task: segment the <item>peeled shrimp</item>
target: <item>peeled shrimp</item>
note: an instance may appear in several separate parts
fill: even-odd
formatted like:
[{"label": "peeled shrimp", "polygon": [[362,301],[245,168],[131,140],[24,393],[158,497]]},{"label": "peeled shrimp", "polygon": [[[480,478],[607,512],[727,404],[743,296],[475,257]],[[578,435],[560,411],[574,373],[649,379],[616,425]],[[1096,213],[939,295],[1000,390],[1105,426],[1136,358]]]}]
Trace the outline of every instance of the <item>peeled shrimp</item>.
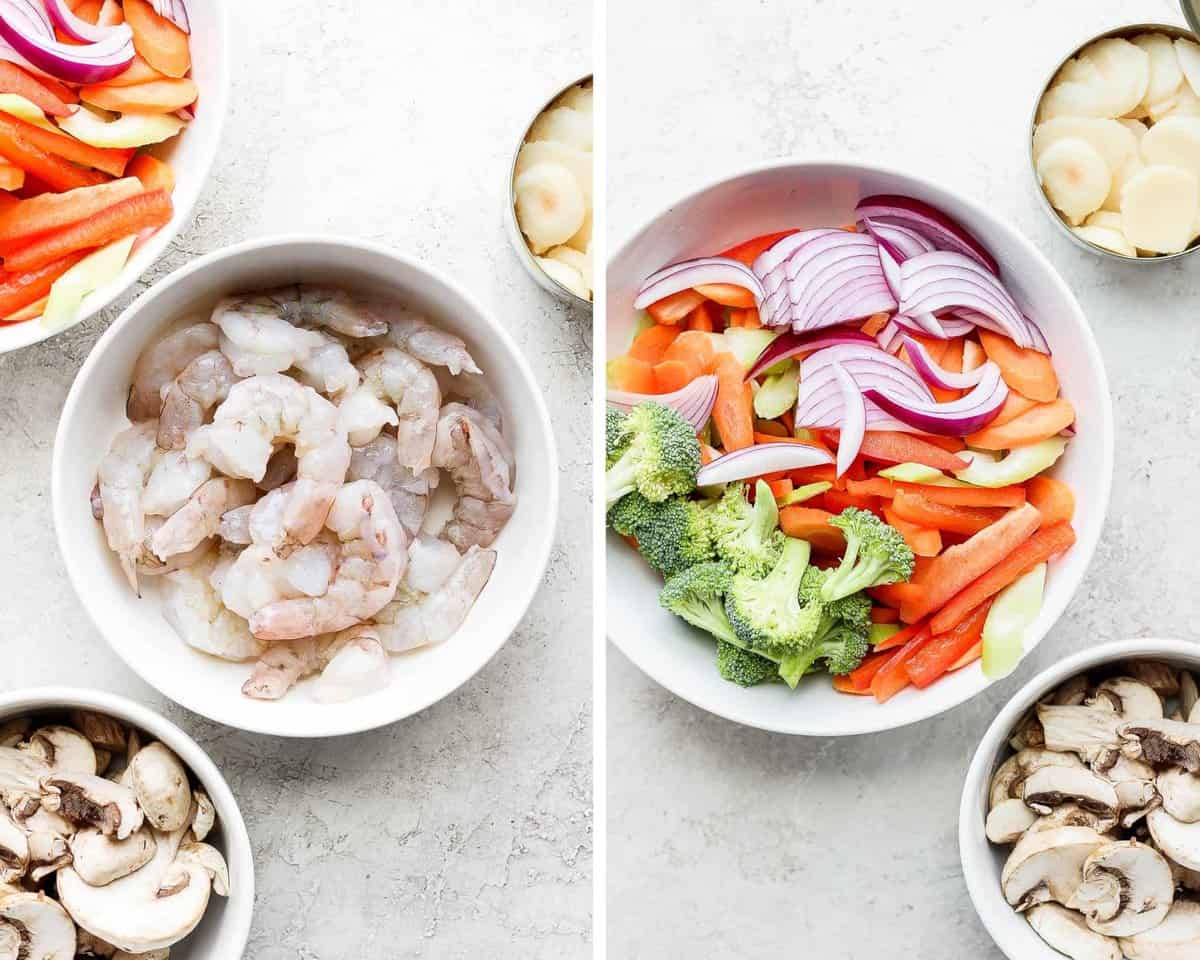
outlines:
[{"label": "peeled shrimp", "polygon": [[245,620],[229,610],[222,604],[219,591],[213,580],[219,581],[228,565],[228,557],[211,553],[192,567],[172,572],[163,577],[163,616],[185,642],[197,649],[223,659],[238,661],[256,658],[265,651],[266,645],[252,635]]},{"label": "peeled shrimp", "polygon": [[409,547],[409,562],[404,581],[405,585],[418,592],[428,594],[437,592],[449,577],[460,564],[461,556],[456,548],[448,542],[425,535],[419,535],[412,540]]},{"label": "peeled shrimp", "polygon": [[347,481],[365,479],[375,481],[388,493],[401,525],[410,536],[415,536],[420,529],[427,507],[430,491],[438,481],[438,470],[431,469],[416,473],[399,463],[396,451],[396,439],[387,434],[382,434],[361,447],[352,448],[352,456],[347,475]]},{"label": "peeled shrimp", "polygon": [[292,639],[340,630],[368,619],[392,599],[407,566],[407,538],[385,491],[372,481],[361,480],[345,484],[339,491],[326,518],[326,527],[337,536],[339,547],[336,569],[327,591],[322,596],[279,600],[257,610],[250,619],[251,630],[258,637],[269,640]]},{"label": "peeled shrimp", "polygon": [[244,505],[226,511],[221,517],[218,528],[218,536],[226,543],[237,545],[249,545],[252,541],[249,524],[251,515],[254,505]]},{"label": "peeled shrimp", "polygon": [[301,380],[321,393],[335,397],[341,396],[356,388],[360,381],[359,371],[351,361],[344,345],[337,339],[320,331],[310,331],[321,337],[322,345],[316,348],[305,358],[297,359],[296,366]]},{"label": "peeled shrimp", "polygon": [[185,448],[188,437],[192,431],[202,425],[212,409],[226,399],[233,384],[239,379],[227,357],[217,349],[198,354],[163,390],[157,442],[159,447],[165,450],[181,450]]},{"label": "peeled shrimp", "polygon": [[320,538],[309,544],[289,550],[282,554],[265,544],[252,544],[239,552],[222,581],[221,592],[222,601],[229,609],[248,620],[261,608],[283,600],[322,596],[328,589],[333,577],[339,554],[337,540]]},{"label": "peeled shrimp", "polygon": [[459,494],[453,513],[443,532],[446,538],[461,549],[491,544],[514,511],[516,499],[511,488],[514,460],[511,450],[494,423],[476,410],[459,403],[450,403],[443,407],[433,454],[433,465],[448,470]]},{"label": "peeled shrimp", "polygon": [[143,489],[141,507],[146,516],[169,516],[182,507],[195,492],[212,474],[211,464],[201,458],[189,459],[183,451],[164,451],[157,449],[152,453],[153,463]]},{"label": "peeled shrimp", "polygon": [[372,352],[359,360],[356,366],[362,375],[362,383],[339,408],[341,421],[353,446],[361,446],[378,436],[386,423],[397,427],[397,456],[401,464],[419,473],[429,467],[436,434],[441,398],[436,378],[428,367],[400,349],[387,347]]},{"label": "peeled shrimp", "polygon": [[366,303],[339,289],[306,284],[284,286],[263,294],[272,301],[285,319],[294,324],[304,324],[327,328],[348,337],[358,339],[382,335],[387,329],[387,322]]},{"label": "peeled shrimp", "polygon": [[154,461],[157,421],[149,420],[133,426],[118,434],[99,467],[99,493],[103,512],[102,521],[109,547],[117,554],[123,571],[131,586],[137,591],[136,561],[145,535],[142,495],[146,480]]},{"label": "peeled shrimp", "polygon": [[496,552],[471,546],[451,574],[436,591],[422,597],[415,602],[407,603],[402,599],[388,604],[373,617],[372,624],[364,629],[379,640],[387,651],[395,653],[443,642],[455,633],[465,620],[479,594],[488,581],[494,568],[497,556]]},{"label": "peeled shrimp", "polygon": [[476,410],[491,420],[498,430],[503,430],[503,416],[497,399],[487,383],[483,375],[465,372],[455,375],[442,368],[435,368],[435,373],[445,402],[458,401]]},{"label": "peeled shrimp", "polygon": [[324,345],[324,338],[318,332],[297,327],[284,318],[278,305],[266,296],[239,297],[222,299],[213,310],[211,322],[220,328],[220,349],[229,359],[235,372],[244,377],[282,372],[306,360]]},{"label": "peeled shrimp", "polygon": [[393,344],[427,364],[446,367],[455,375],[465,371],[476,374],[481,373],[462,339],[432,325],[426,318],[411,310],[403,307],[394,307],[388,311],[388,338]]},{"label": "peeled shrimp", "polygon": [[297,458],[297,478],[289,499],[284,526],[292,540],[307,544],[319,531],[349,466],[350,450],[344,431],[338,425],[337,408],[310,388],[278,373],[250,377],[234,385],[225,401],[216,409],[212,423],[194,430],[187,445],[188,456],[203,456],[226,476],[260,481],[264,476],[276,443],[289,443],[295,446]]},{"label": "peeled shrimp", "polygon": [[217,477],[203,483],[183,506],[171,515],[151,539],[150,547],[155,556],[164,561],[178,554],[186,553],[218,533],[222,517],[229,510],[253,503],[256,495],[255,487],[251,481]]},{"label": "peeled shrimp", "polygon": [[307,676],[321,672],[313,691],[314,699],[323,702],[341,702],[385,688],[391,679],[387,655],[379,641],[364,628],[356,627],[340,633],[280,642],[271,646],[260,658],[242,689],[244,694],[255,699],[279,699],[300,680]]},{"label": "peeled shrimp", "polygon": [[162,516],[147,516],[145,522],[145,536],[137,557],[136,566],[139,575],[158,576],[192,566],[208,555],[213,546],[213,540],[209,538],[202,541],[191,549],[174,555],[164,561],[156,556],[151,548],[153,537],[166,521]]},{"label": "peeled shrimp", "polygon": [[140,355],[134,368],[131,387],[127,402],[127,415],[134,422],[158,418],[162,403],[162,389],[184,370],[191,361],[204,352],[218,348],[219,330],[210,323],[199,323],[181,329],[155,342]]}]

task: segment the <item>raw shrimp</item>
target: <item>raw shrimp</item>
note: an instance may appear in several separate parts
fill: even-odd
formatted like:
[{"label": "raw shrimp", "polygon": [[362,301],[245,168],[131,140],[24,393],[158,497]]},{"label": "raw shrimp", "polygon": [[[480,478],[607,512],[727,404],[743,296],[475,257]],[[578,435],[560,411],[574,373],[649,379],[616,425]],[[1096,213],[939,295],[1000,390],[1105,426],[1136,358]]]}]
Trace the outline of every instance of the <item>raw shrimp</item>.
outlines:
[{"label": "raw shrimp", "polygon": [[157,442],[159,447],[165,450],[181,450],[185,448],[188,437],[192,431],[202,425],[214,407],[225,400],[233,384],[239,379],[227,357],[218,350],[209,350],[194,358],[163,390]]},{"label": "raw shrimp", "polygon": [[159,417],[162,400],[162,389],[182,371],[191,361],[204,352],[217,348],[219,341],[219,330],[210,323],[198,323],[178,330],[157,341],[141,353],[133,371],[132,383],[127,401],[127,416],[136,422]]},{"label": "raw shrimp", "polygon": [[503,430],[503,416],[497,399],[483,375],[465,372],[455,375],[440,367],[434,370],[445,402],[459,401],[478,411],[492,421],[498,430]]},{"label": "raw shrimp", "polygon": [[367,630],[378,638],[386,650],[395,653],[443,642],[455,633],[465,620],[476,599],[488,581],[494,568],[497,556],[496,552],[471,546],[452,573],[436,591],[410,603],[400,600],[390,603],[377,613]]},{"label": "raw shrimp", "polygon": [[205,481],[181,508],[172,514],[153,536],[150,545],[155,556],[164,561],[178,554],[186,553],[218,533],[222,517],[228,511],[254,502],[256,491],[252,481],[219,477]]},{"label": "raw shrimp", "polygon": [[362,446],[378,436],[386,423],[397,427],[397,454],[399,462],[417,472],[429,467],[436,435],[441,398],[436,378],[428,367],[400,349],[385,346],[358,360],[357,367],[362,376],[362,383],[339,408],[341,421],[353,446]]},{"label": "raw shrimp", "polygon": [[303,324],[327,328],[348,337],[358,339],[382,335],[387,331],[387,321],[366,303],[339,289],[306,284],[284,286],[268,292],[264,296],[272,301],[285,319],[296,325]]},{"label": "raw shrimp", "polygon": [[191,567],[169,573],[163,578],[163,615],[183,640],[191,646],[204,652],[228,660],[241,661],[256,658],[265,651],[266,645],[252,635],[245,620],[229,610],[222,604],[218,588],[214,581],[220,582],[229,563],[229,556],[212,553]]},{"label": "raw shrimp", "polygon": [[339,633],[280,642],[271,646],[260,658],[242,689],[244,694],[255,699],[277,700],[300,680],[315,673],[321,674],[314,688],[314,699],[323,702],[345,701],[384,688],[390,682],[390,672],[386,653],[378,639],[369,634],[369,628],[357,627]]},{"label": "raw shrimp", "polygon": [[465,371],[476,374],[481,373],[462,339],[434,326],[424,317],[408,308],[396,306],[388,311],[388,339],[394,344],[427,364],[446,367],[455,375]]},{"label": "raw shrimp", "polygon": [[438,471],[433,468],[417,473],[398,463],[395,438],[387,434],[382,434],[361,447],[352,448],[352,456],[347,475],[347,481],[366,479],[375,481],[388,493],[401,525],[410,536],[416,535],[425,516],[430,493],[438,479]]},{"label": "raw shrimp", "polygon": [[261,481],[276,443],[291,443],[297,454],[297,479],[290,495],[284,527],[295,542],[307,543],[319,532],[339,487],[343,483],[351,455],[344,431],[338,425],[337,408],[310,388],[278,373],[250,377],[234,385],[225,401],[216,409],[213,422],[192,432],[187,448],[189,456],[203,456],[227,476]]},{"label": "raw shrimp", "polygon": [[368,619],[393,598],[407,565],[407,538],[385,491],[372,481],[360,480],[345,484],[338,492],[326,520],[326,527],[338,536],[339,546],[336,570],[327,590],[322,596],[280,600],[258,609],[250,619],[251,630],[259,638],[272,640],[291,639],[340,630]]},{"label": "raw shrimp", "polygon": [[229,510],[222,515],[218,528],[218,536],[226,543],[238,545],[249,545],[252,541],[249,524],[254,505],[244,505]]},{"label": "raw shrimp", "polygon": [[300,547],[290,546],[282,553],[264,543],[253,543],[238,553],[221,585],[222,602],[231,610],[248,620],[260,609],[281,600],[318,597],[327,591],[333,578],[340,552],[337,539],[323,534],[311,543]]},{"label": "raw shrimp", "polygon": [[157,420],[148,420],[130,427],[117,435],[99,467],[99,492],[103,512],[102,521],[109,547],[117,554],[123,571],[132,588],[137,591],[136,561],[146,533],[142,497],[145,482],[154,461]]},{"label": "raw shrimp", "polygon": [[265,296],[238,296],[222,299],[213,310],[212,323],[220,328],[220,349],[229,359],[235,372],[244,377],[282,372],[308,359],[313,352],[325,346],[322,334],[295,326],[284,318],[278,305]]},{"label": "raw shrimp", "polygon": [[206,556],[212,548],[214,541],[210,538],[202,541],[190,550],[173,555],[167,560],[161,560],[153,552],[151,545],[154,536],[166,521],[162,516],[147,516],[145,523],[145,536],[136,561],[138,575],[157,576],[192,566]]},{"label": "raw shrimp", "polygon": [[208,480],[212,472],[211,464],[201,458],[189,459],[183,451],[164,451],[157,449],[152,453],[153,463],[142,493],[142,512],[148,516],[169,516],[182,507],[201,485]]},{"label": "raw shrimp", "polygon": [[338,339],[320,331],[310,331],[321,337],[322,345],[316,348],[305,358],[298,358],[295,365],[301,380],[321,393],[336,397],[341,396],[355,389],[360,383],[359,371],[351,361],[344,345]]},{"label": "raw shrimp", "polygon": [[461,556],[456,548],[448,542],[425,535],[417,535],[411,542],[409,548],[409,562],[404,581],[405,585],[418,592],[428,594],[436,592],[459,565]]},{"label": "raw shrimp", "polygon": [[514,460],[511,450],[494,423],[479,411],[458,403],[449,403],[442,409],[433,456],[433,464],[449,471],[459,496],[453,514],[444,531],[446,538],[462,550],[473,545],[487,546],[492,543],[513,512],[516,500],[511,488]]}]

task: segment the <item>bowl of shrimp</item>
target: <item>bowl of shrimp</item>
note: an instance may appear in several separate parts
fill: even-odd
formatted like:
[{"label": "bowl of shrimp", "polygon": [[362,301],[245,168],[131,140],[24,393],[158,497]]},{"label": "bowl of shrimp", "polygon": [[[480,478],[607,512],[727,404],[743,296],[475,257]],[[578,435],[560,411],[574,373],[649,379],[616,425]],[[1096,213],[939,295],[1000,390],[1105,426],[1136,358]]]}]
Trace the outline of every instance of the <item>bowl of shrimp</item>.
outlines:
[{"label": "bowl of shrimp", "polygon": [[557,456],[545,402],[525,359],[501,324],[449,278],[379,244],[303,235],[254,240],[199,258],[147,291],[114,322],[85,361],[64,405],[52,461],[52,502],[60,550],[76,594],[111,647],[144,680],[183,707],[235,728],[280,736],[319,737],[373,729],[411,715],[448,695],[484,667],[519,623],[538,588],[550,554],[557,513]]}]

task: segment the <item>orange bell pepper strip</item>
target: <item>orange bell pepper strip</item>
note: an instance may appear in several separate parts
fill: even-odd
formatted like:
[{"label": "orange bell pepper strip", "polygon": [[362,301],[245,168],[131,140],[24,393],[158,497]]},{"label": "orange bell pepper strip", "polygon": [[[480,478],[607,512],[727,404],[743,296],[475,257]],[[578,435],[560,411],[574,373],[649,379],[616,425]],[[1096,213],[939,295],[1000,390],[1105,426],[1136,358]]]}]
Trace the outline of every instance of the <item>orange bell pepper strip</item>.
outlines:
[{"label": "orange bell pepper strip", "polygon": [[878,603],[894,608],[901,612],[900,620],[906,622],[903,616],[902,608],[905,603],[917,603],[924,592],[922,587],[916,583],[909,582],[884,585],[869,588],[867,592],[870,597]]},{"label": "orange bell pepper strip", "polygon": [[98,148],[66,135],[44,129],[13,116],[6,116],[6,120],[19,135],[39,149],[72,162],[100,170],[115,177],[123,176],[127,165],[135,153],[135,149]]},{"label": "orange bell pepper strip", "polygon": [[909,661],[921,651],[931,640],[932,634],[927,625],[914,635],[905,645],[894,651],[890,658],[875,675],[871,681],[870,688],[878,703],[886,702],[910,684],[907,668]]},{"label": "orange bell pepper strip", "polygon": [[134,234],[150,226],[162,226],[171,220],[173,209],[170,196],[161,190],[138,195],[119,202],[87,219],[39,239],[4,259],[4,269],[9,272],[22,273],[36,270],[74,252],[101,246]]},{"label": "orange bell pepper strip", "polygon": [[971,447],[989,450],[1007,450],[1017,447],[1034,444],[1053,436],[1072,424],[1076,416],[1074,406],[1067,399],[1058,399],[1050,403],[1040,403],[1005,424],[998,426],[988,426],[966,438]]},{"label": "orange bell pepper strip", "polygon": [[743,381],[743,371],[740,363],[732,354],[723,353],[716,355],[711,367],[718,379],[717,394],[712,413],[712,419],[727,453],[752,446],[754,442],[753,394],[751,385]]},{"label": "orange bell pepper strip", "polygon": [[125,19],[132,31],[135,49],[152,67],[169,77],[180,78],[187,74],[191,66],[188,36],[169,20],[157,14],[146,0],[124,0],[123,9]]},{"label": "orange bell pepper strip", "polygon": [[779,527],[787,536],[808,541],[814,550],[827,553],[840,553],[846,548],[843,533],[837,528],[830,525],[829,521],[834,515],[824,510],[797,505],[786,507],[779,512]]},{"label": "orange bell pepper strip", "polygon": [[125,113],[172,113],[194,103],[198,96],[198,88],[191,79],[168,79],[122,87],[117,87],[101,84],[80,87],[79,95],[82,101],[107,110]]},{"label": "orange bell pepper strip", "polygon": [[723,306],[744,309],[757,307],[753,293],[749,290],[738,285],[720,283],[695,286],[695,291],[710,300]]},{"label": "orange bell pepper strip", "polygon": [[798,231],[793,229],[761,235],[721,252],[717,256],[738,260],[749,267],[757,257],[783,238]]},{"label": "orange bell pepper strip", "polygon": [[906,664],[905,668],[910,681],[919,688],[927,687],[947,672],[953,664],[980,641],[987,615],[993,600],[988,598],[971,611],[949,631],[941,634],[936,633]]},{"label": "orange bell pepper strip", "polygon": [[660,324],[654,324],[641,331],[634,339],[627,352],[627,356],[648,363],[653,364],[661,361],[667,348],[681,332],[680,327]]},{"label": "orange bell pepper strip", "polygon": [[896,483],[884,477],[871,477],[864,480],[847,480],[846,488],[849,493],[859,496],[870,496],[888,499],[894,497],[897,487]]},{"label": "orange bell pepper strip", "polygon": [[691,312],[704,301],[704,297],[693,290],[683,290],[652,303],[646,309],[650,316],[659,324],[678,324],[684,321]]},{"label": "orange bell pepper strip", "polygon": [[92,216],[120,201],[143,192],[142,184],[135,178],[131,177],[92,186],[87,186],[61,193],[46,193],[18,201],[6,209],[0,211],[0,257],[26,245],[34,239]]},{"label": "orange bell pepper strip", "polygon": [[109,178],[100,172],[79,167],[35,145],[22,132],[23,121],[0,112],[0,156],[34,176],[56,191],[63,191],[105,182]]},{"label": "orange bell pepper strip", "polygon": [[1028,481],[1025,488],[1029,500],[1043,516],[1043,526],[1065,521],[1069,522],[1073,519],[1075,504],[1073,492],[1068,485],[1050,476],[1040,475]]},{"label": "orange bell pepper strip", "polygon": [[0,93],[17,94],[32,102],[50,116],[66,117],[74,113],[77,108],[66,102],[48,85],[9,61],[0,61]]},{"label": "orange bell pepper strip", "polygon": [[853,680],[850,675],[840,675],[832,677],[832,686],[838,692],[846,694],[861,696],[870,696],[869,689],[860,689],[855,686]]},{"label": "orange bell pepper strip", "polygon": [[857,496],[846,490],[831,489],[822,494],[823,507],[834,515],[838,514],[850,507],[865,510],[880,515],[880,504],[877,498],[870,496]]},{"label": "orange bell pepper strip", "polygon": [[1013,389],[1031,399],[1049,404],[1058,397],[1059,385],[1052,361],[1049,356],[1027,348],[1020,348],[1008,337],[980,328],[978,332],[980,342],[989,359],[998,364],[1004,381]]},{"label": "orange bell pepper strip", "polygon": [[998,563],[960,591],[933,617],[932,624],[935,632],[947,632],[963,621],[972,610],[1036,567],[1070,548],[1075,542],[1075,532],[1068,522],[1060,522],[1042,528],[1013,550]]},{"label": "orange bell pepper strip", "polygon": [[175,178],[173,170],[169,164],[147,153],[142,153],[134,157],[126,172],[130,176],[136,177],[147,191],[162,190],[169,194],[174,192],[175,184]]},{"label": "orange bell pepper strip", "polygon": [[32,270],[5,274],[0,281],[0,316],[6,317],[48,295],[52,284],[64,273],[82,259],[84,252],[72,252],[59,259]]},{"label": "orange bell pepper strip", "polygon": [[911,523],[899,517],[891,506],[884,506],[882,512],[886,522],[900,532],[905,541],[916,556],[935,557],[941,552],[943,544],[940,530]]},{"label": "orange bell pepper strip", "polygon": [[886,431],[866,431],[859,455],[868,460],[890,463],[916,462],[936,469],[949,471],[964,470],[969,466],[966,462],[925,439],[906,433]]},{"label": "orange bell pepper strip", "polygon": [[929,500],[920,494],[899,489],[892,502],[896,517],[918,526],[967,535],[973,535],[1001,518],[1005,512],[1002,508],[987,508],[947,505]]}]

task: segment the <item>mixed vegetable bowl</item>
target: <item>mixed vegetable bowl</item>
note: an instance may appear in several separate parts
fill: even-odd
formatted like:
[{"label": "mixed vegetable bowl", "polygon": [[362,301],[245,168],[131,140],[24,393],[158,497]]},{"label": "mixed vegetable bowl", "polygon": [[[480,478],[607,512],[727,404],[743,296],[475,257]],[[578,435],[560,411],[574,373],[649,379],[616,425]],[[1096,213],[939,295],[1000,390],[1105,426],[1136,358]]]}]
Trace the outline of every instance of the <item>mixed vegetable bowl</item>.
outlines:
[{"label": "mixed vegetable bowl", "polygon": [[628,348],[609,360],[606,435],[607,523],[665,578],[660,604],[715,638],[720,676],[745,687],[780,681],[795,689],[807,674],[826,672],[836,690],[886,701],[909,686],[920,689],[979,661],[989,678],[1007,674],[1022,656],[1024,634],[1040,610],[1047,565],[1075,543],[1073,491],[1050,474],[1074,436],[1075,409],[1061,393],[1046,337],[1005,288],[999,264],[984,246],[942,211],[907,196],[875,196],[860,201],[851,226],[784,231],[751,239],[717,255],[673,263],[647,277],[633,303],[643,313]]}]

